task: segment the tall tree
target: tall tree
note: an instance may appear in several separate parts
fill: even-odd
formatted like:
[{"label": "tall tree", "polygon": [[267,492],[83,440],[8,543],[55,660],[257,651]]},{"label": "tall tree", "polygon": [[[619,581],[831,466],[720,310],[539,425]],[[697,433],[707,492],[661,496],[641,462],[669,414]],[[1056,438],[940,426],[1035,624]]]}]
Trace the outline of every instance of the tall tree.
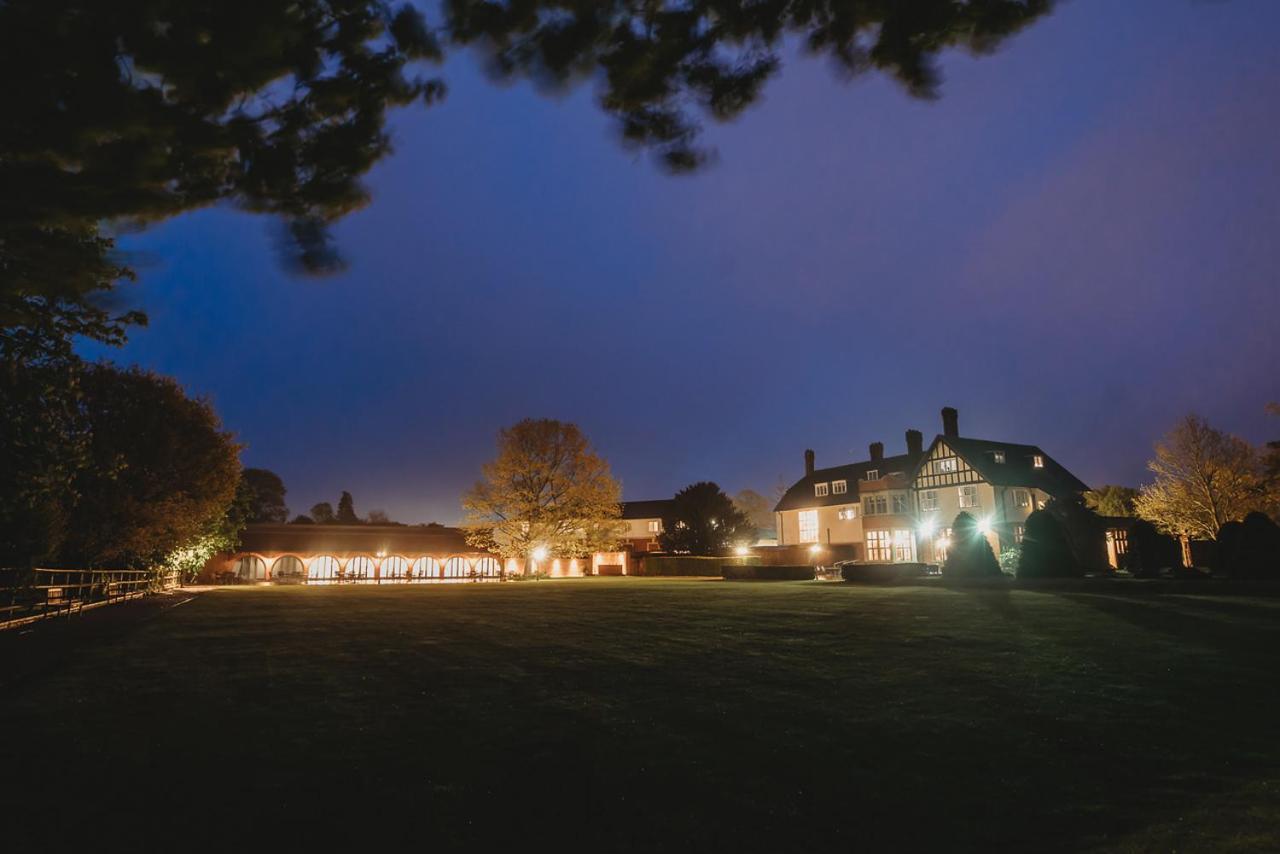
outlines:
[{"label": "tall tree", "polygon": [[623,530],[619,524],[621,487],[611,474],[607,462],[592,449],[586,437],[576,425],[549,419],[526,419],[498,432],[498,455],[483,467],[482,477],[464,496],[466,539],[471,545],[509,557],[528,559],[538,548],[553,556],[576,557],[616,547]]},{"label": "tall tree", "polygon": [[153,566],[163,564],[175,550],[189,546],[218,529],[234,499],[240,478],[239,450],[206,401],[189,399],[175,381],[137,368],[122,370],[109,365],[92,365],[82,375],[81,388],[89,430],[88,452],[91,464],[76,474],[73,487],[77,497],[61,552],[63,562],[86,566]]},{"label": "tall tree", "polygon": [[311,521],[317,524],[327,525],[335,523],[335,514],[332,505],[327,502],[319,502],[311,507],[309,514]]},{"label": "tall tree", "polygon": [[751,489],[742,489],[733,498],[734,504],[750,521],[756,528],[774,528],[775,522],[771,505],[763,495]]},{"label": "tall tree", "polygon": [[1090,490],[1083,495],[1087,507],[1099,515],[1117,517],[1131,517],[1135,515],[1134,505],[1139,493],[1138,489],[1117,485],[1105,485],[1095,490]]},{"label": "tall tree", "polygon": [[339,500],[335,520],[336,524],[349,525],[361,524],[361,520],[354,510],[354,504],[352,496],[349,492],[343,490]]},{"label": "tall tree", "polygon": [[254,493],[242,476],[232,501],[222,515],[207,526],[205,530],[169,553],[161,564],[161,568],[178,573],[184,581],[193,581],[213,557],[220,553],[229,553],[238,550],[242,531],[248,522]]},{"label": "tall tree", "polygon": [[285,523],[288,518],[288,508],[285,503],[286,488],[281,478],[275,473],[268,470],[256,468],[247,468],[242,473],[242,479],[248,500],[246,521],[258,523]]},{"label": "tall tree", "polygon": [[1155,447],[1155,456],[1147,465],[1156,478],[1151,485],[1143,487],[1135,503],[1136,515],[1153,523],[1159,530],[1179,538],[1186,544],[1190,539],[1215,540],[1222,526],[1229,521],[1239,521],[1264,502],[1264,482],[1260,457],[1256,449],[1244,440],[1215,429],[1195,414],[1184,417]]},{"label": "tall tree", "polygon": [[737,546],[750,544],[755,538],[755,525],[714,482],[697,482],[677,492],[663,517],[663,531],[658,540],[665,551],[697,555],[717,555]]}]

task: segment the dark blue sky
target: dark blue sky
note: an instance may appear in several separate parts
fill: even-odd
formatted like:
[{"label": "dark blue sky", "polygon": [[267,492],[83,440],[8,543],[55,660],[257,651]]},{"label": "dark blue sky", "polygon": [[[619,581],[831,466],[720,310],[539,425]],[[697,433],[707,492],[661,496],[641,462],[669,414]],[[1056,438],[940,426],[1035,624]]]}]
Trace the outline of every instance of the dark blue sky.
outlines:
[{"label": "dark blue sky", "polygon": [[611,462],[628,498],[662,497],[699,478],[770,494],[778,480],[798,477],[807,446],[824,466],[864,457],[871,440],[899,453],[906,427],[937,433],[940,406],[959,407],[962,434],[1039,444],[1089,483],[1141,483],[1152,440],[1190,409],[1255,442],[1280,436],[1280,422],[1262,412],[1265,401],[1280,399],[1280,53],[1274,49],[1280,6],[1272,0],[1073,0],[989,57],[946,56],[942,100],[920,103],[875,76],[843,84],[824,63],[795,56],[743,120],[707,130],[720,155],[713,168],[692,177],[671,178],[620,144],[586,88],[558,100],[488,83],[467,56],[445,67],[451,94],[440,107],[395,114],[395,153],[370,176],[374,202],[336,230],[350,271],[321,281],[290,277],[276,260],[269,221],[223,209],[185,216],[125,241],[147,260],[132,295],[152,319],[116,357],[177,376],[191,392],[208,395],[245,446],[244,461],[282,474],[293,513],[352,490],[359,512],[381,507],[402,521],[457,521],[460,496],[492,453],[495,430],[526,415],[577,421]]}]

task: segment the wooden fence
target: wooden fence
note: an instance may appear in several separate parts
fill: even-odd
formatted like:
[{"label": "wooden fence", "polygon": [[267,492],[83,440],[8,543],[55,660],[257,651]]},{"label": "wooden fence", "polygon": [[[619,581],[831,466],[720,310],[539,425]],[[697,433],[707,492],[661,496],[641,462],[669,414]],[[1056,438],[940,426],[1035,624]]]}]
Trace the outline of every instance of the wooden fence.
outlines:
[{"label": "wooden fence", "polygon": [[125,601],[177,586],[179,582],[178,573],[159,573],[149,570],[109,569],[0,569],[0,629],[10,628],[50,617],[69,616],[94,607]]}]

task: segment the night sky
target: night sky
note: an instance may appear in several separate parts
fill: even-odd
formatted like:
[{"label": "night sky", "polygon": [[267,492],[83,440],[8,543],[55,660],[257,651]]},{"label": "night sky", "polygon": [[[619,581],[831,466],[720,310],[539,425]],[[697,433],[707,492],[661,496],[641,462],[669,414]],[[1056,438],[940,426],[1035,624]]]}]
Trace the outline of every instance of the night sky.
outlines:
[{"label": "night sky", "polygon": [[630,499],[665,497],[695,479],[766,493],[802,474],[802,450],[815,448],[819,467],[864,458],[872,440],[899,454],[907,427],[937,434],[942,405],[958,407],[962,435],[1038,444],[1088,483],[1142,483],[1152,441],[1188,410],[1253,441],[1280,437],[1280,421],[1262,411],[1280,392],[1280,72],[1280,4],[1270,0],[1073,0],[989,57],[945,56],[942,99],[921,103],[878,76],[843,83],[825,63],[792,54],[760,103],[735,124],[707,128],[719,160],[694,177],[668,177],[646,157],[622,147],[587,86],[559,99],[490,84],[467,54],[444,68],[451,92],[442,106],[398,112],[391,121],[396,151],[369,176],[374,202],[336,229],[349,271],[321,280],[292,277],[278,259],[271,221],[221,208],[175,219],[123,242],[141,266],[142,283],[126,291],[152,318],[114,358],[173,374],[193,393],[207,395],[245,447],[243,461],[281,474],[293,514],[350,489],[360,513],[379,507],[404,522],[459,520],[459,498],[492,454],[496,429],[528,415],[576,421],[608,459]]}]

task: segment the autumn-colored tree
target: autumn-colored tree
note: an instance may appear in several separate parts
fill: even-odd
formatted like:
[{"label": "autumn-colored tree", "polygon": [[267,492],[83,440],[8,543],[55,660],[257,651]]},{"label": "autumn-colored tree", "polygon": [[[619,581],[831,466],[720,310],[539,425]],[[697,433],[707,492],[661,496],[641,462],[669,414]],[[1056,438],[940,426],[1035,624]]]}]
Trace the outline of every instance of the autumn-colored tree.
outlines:
[{"label": "autumn-colored tree", "polygon": [[541,548],[550,556],[575,557],[616,547],[622,533],[620,518],[621,485],[611,475],[607,462],[594,451],[577,425],[550,419],[526,419],[498,432],[498,455],[483,467],[483,475],[464,497],[466,539],[470,545],[509,557],[527,559]]},{"label": "autumn-colored tree", "polygon": [[1185,548],[1190,539],[1215,540],[1224,523],[1242,520],[1250,511],[1260,508],[1265,501],[1262,465],[1258,450],[1244,440],[1213,428],[1203,419],[1193,414],[1185,417],[1155,446],[1155,456],[1147,465],[1156,478],[1152,484],[1142,488],[1135,504],[1136,515],[1151,522],[1160,530],[1182,540]]},{"label": "autumn-colored tree", "polygon": [[[1280,440],[1267,441],[1264,453],[1264,464],[1268,502],[1268,509],[1274,521],[1280,522]],[[1273,402],[1268,404],[1266,408],[1269,413],[1276,416],[1280,416],[1280,403]]]}]

